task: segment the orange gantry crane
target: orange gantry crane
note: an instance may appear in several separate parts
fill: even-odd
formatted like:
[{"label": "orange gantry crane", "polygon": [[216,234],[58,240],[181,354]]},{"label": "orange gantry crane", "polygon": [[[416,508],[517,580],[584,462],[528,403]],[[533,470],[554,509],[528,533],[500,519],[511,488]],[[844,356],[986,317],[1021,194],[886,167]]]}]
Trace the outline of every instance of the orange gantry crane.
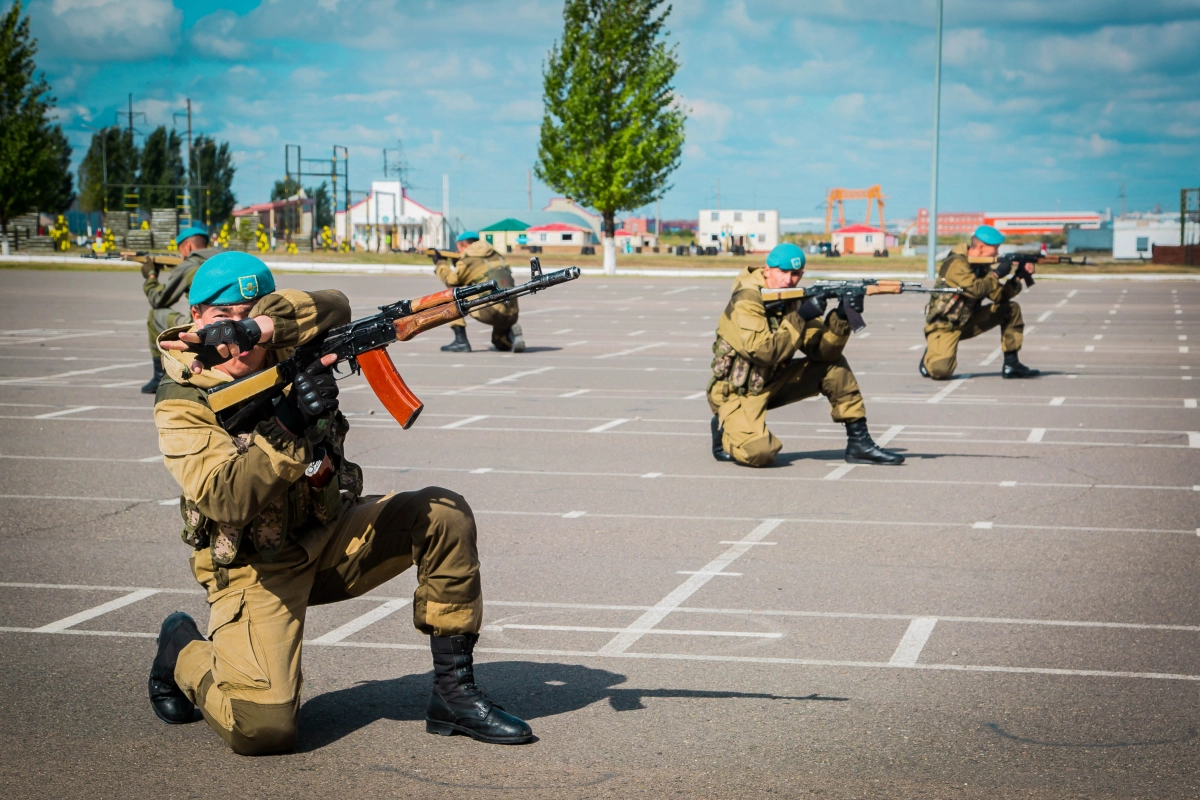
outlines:
[{"label": "orange gantry crane", "polygon": [[843,200],[867,200],[867,208],[865,224],[870,225],[873,204],[877,203],[879,215],[879,228],[886,231],[884,219],[884,196],[880,185],[876,184],[867,189],[856,189],[834,188],[829,190],[826,200],[826,221],[825,232],[826,236],[830,235],[834,204],[836,203],[840,227],[845,227]]}]

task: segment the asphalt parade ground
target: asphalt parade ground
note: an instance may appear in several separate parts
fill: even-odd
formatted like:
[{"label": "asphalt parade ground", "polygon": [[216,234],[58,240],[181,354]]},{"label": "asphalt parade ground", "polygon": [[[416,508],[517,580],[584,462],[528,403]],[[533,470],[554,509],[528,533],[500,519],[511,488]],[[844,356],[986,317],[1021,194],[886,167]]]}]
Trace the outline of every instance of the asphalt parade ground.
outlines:
[{"label": "asphalt parade ground", "polygon": [[[486,611],[476,676],[492,698],[530,722],[540,741],[518,748],[427,735],[422,718],[432,676],[427,642],[411,628],[412,571],[358,600],[310,610],[305,634],[303,727],[296,754],[253,759],[234,756],[206,725],[164,726],[151,713],[145,685],[159,621],[175,609],[208,619],[179,537],[178,490],[161,463],[144,383],[150,373],[139,275],[3,270],[0,279],[0,793],[7,797],[593,797],[1186,798],[1200,796],[1200,428],[1197,345],[1200,282],[1042,281],[1019,298],[1028,325],[1023,361],[1044,371],[1037,381],[1002,381],[998,331],[961,345],[956,378],[936,383],[919,377],[924,297],[867,298],[867,327],[845,350],[864,391],[872,435],[908,456],[899,469],[845,465],[845,437],[821,397],[772,412],[769,424],[785,445],[777,466],[757,471],[712,460],[705,389],[714,324],[727,299],[728,279],[586,278],[521,302],[526,354],[492,352],[484,327],[469,323],[473,354],[439,353],[451,333],[437,330],[388,351],[426,408],[413,429],[401,431],[359,377],[343,382],[349,456],[364,467],[370,494],[441,485],[466,495],[478,516]],[[343,289],[361,317],[380,304],[437,290],[432,277],[280,275],[280,286]]]}]

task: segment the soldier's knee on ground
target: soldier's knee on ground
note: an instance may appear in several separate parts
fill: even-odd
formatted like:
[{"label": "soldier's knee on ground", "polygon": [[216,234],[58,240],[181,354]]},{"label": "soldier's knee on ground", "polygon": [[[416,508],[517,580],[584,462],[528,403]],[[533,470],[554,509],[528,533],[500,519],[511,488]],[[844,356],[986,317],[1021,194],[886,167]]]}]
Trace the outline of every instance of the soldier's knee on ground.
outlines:
[{"label": "soldier's knee on ground", "polygon": [[956,367],[957,360],[955,355],[947,357],[935,358],[927,357],[925,361],[925,366],[931,378],[939,380],[943,380],[952,376]]},{"label": "soldier's knee on ground", "polygon": [[258,704],[242,700],[231,700],[234,727],[228,732],[227,740],[232,750],[241,755],[254,756],[276,754],[288,752],[294,748],[298,733],[298,701],[278,704]]},{"label": "soldier's knee on ground", "polygon": [[763,437],[758,437],[736,445],[728,450],[737,462],[747,466],[756,467],[763,467],[770,466],[774,461],[777,454],[782,448],[782,442],[769,434]]}]

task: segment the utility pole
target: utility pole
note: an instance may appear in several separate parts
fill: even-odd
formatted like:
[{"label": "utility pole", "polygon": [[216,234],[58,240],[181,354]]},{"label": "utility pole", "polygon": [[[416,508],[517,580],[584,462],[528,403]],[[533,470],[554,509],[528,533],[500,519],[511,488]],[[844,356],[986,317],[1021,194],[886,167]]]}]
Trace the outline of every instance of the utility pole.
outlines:
[{"label": "utility pole", "polygon": [[937,0],[935,79],[935,92],[931,184],[931,196],[928,217],[927,255],[926,276],[932,281],[936,276],[937,220],[939,143],[940,129],[940,90],[942,51],[943,0]]},{"label": "utility pole", "polygon": [[1126,212],[1126,197],[1125,184],[1124,180],[1121,184],[1120,196],[1121,202],[1121,216],[1120,218],[1124,219]]},{"label": "utility pole", "polygon": [[527,206],[528,210],[532,210],[532,173],[531,169],[527,169]]},{"label": "utility pole", "polygon": [[661,201],[656,199],[655,224],[655,235],[657,239],[661,234]]},{"label": "utility pole", "polygon": [[442,177],[442,204],[443,226],[443,246],[449,248],[449,220],[450,206],[449,201],[450,181],[450,177],[448,173],[444,173]]},{"label": "utility pole", "polygon": [[722,209],[721,208],[721,198],[720,179],[718,178],[716,182],[716,205],[718,210]]}]

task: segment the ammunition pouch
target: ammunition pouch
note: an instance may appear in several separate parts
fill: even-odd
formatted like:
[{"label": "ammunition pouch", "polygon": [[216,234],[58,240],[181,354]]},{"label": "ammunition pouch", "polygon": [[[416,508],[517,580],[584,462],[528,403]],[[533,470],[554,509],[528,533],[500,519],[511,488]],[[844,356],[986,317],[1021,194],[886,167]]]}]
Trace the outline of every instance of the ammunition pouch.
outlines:
[{"label": "ammunition pouch", "polygon": [[736,352],[732,346],[722,338],[718,336],[713,346],[714,358],[712,364],[712,378],[709,388],[717,381],[727,381],[736,393],[743,396],[756,396],[761,394],[774,376],[775,368],[755,364]]},{"label": "ammunition pouch", "polygon": [[486,274],[486,280],[495,281],[500,290],[512,288],[516,285],[510,268],[506,265],[502,263],[500,265],[490,267]]}]

